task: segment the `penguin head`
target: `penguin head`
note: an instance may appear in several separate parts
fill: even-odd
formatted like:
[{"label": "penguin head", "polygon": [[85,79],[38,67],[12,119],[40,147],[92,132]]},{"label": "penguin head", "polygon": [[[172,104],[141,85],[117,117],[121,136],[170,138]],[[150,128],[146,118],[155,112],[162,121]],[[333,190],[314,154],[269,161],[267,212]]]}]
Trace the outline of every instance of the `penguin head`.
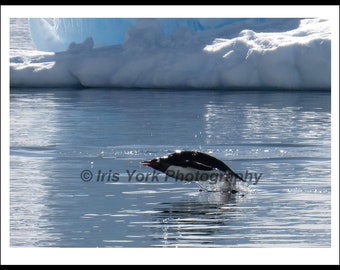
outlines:
[{"label": "penguin head", "polygon": [[176,152],[167,156],[150,160],[143,161],[141,164],[145,166],[148,166],[156,170],[158,170],[162,172],[166,172],[169,167],[172,166],[177,166],[185,168],[189,168],[188,167],[200,170],[211,170],[215,169],[212,166],[204,164],[195,160],[195,158],[197,154],[197,152],[191,151],[176,151]]},{"label": "penguin head", "polygon": [[144,166],[147,166],[152,168],[156,170],[158,170],[162,172],[166,172],[166,171],[171,164],[168,162],[167,162],[166,158],[157,158],[155,159],[143,161],[141,164]]}]

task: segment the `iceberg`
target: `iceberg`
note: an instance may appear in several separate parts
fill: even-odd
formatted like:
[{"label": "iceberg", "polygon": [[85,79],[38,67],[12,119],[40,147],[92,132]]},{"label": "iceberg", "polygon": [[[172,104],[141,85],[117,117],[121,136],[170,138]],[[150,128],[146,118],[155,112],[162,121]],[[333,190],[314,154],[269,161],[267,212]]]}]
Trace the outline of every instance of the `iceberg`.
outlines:
[{"label": "iceberg", "polygon": [[[90,36],[94,41],[97,46],[120,44],[124,42],[128,28],[135,24],[137,19],[131,18],[56,18],[51,25],[46,19],[38,18],[29,18],[31,36],[37,50],[54,52],[59,51],[66,50],[71,42],[81,43]],[[245,21],[247,19],[223,19],[219,18],[215,19],[198,19],[190,18],[186,19],[160,18],[157,20],[163,34],[168,35],[172,33],[175,29],[182,28],[188,28],[194,31],[201,31],[214,28],[219,28],[228,24]],[[248,24],[252,23],[254,27],[256,23],[265,21],[265,19],[248,19]]]},{"label": "iceberg", "polygon": [[303,19],[293,18],[289,19],[219,18],[194,18],[184,19],[162,18],[129,18],[125,19],[99,18],[54,19],[52,24],[44,19],[30,19],[30,33],[37,51],[18,51],[11,53],[10,64],[10,87],[116,87],[139,88],[274,88],[303,89],[331,89],[331,33],[330,20],[317,18]]}]

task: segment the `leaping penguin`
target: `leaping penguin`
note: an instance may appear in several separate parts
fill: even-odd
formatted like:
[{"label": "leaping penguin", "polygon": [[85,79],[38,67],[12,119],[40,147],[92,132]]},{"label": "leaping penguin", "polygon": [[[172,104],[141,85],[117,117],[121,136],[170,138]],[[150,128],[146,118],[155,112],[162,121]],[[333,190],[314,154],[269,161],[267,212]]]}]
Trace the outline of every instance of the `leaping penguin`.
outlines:
[{"label": "leaping penguin", "polygon": [[219,176],[221,180],[225,181],[230,184],[230,192],[234,193],[238,192],[235,189],[236,181],[246,181],[244,180],[222,161],[205,153],[194,151],[177,151],[165,157],[164,157],[143,161],[141,165],[147,166],[159,171],[163,172],[168,176],[179,180],[192,181],[208,181]]}]

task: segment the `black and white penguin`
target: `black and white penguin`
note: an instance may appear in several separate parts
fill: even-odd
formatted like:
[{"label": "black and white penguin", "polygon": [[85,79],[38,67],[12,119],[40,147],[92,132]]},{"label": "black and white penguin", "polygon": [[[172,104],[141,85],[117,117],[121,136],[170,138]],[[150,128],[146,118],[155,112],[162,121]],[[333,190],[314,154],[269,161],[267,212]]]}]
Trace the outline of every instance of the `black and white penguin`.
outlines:
[{"label": "black and white penguin", "polygon": [[142,165],[150,167],[154,169],[165,173],[166,175],[179,180],[192,181],[210,181],[213,179],[229,182],[232,190],[237,180],[245,182],[239,175],[234,172],[222,161],[205,153],[194,151],[176,151],[176,152],[167,156],[150,160],[143,161]]}]

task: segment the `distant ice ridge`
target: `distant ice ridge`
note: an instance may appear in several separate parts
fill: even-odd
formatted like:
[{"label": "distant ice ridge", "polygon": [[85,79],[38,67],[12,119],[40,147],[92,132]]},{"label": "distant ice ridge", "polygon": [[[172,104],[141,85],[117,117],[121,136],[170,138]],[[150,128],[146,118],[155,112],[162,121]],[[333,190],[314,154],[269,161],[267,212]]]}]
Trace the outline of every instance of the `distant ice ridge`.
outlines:
[{"label": "distant ice ridge", "polygon": [[304,89],[331,89],[331,42],[330,21],[321,19],[57,19],[53,26],[43,19],[30,19],[31,35],[37,47],[48,52],[36,51],[17,51],[11,56],[10,77],[11,87],[134,87],[157,88],[223,88],[240,87],[251,88],[264,87]]}]

